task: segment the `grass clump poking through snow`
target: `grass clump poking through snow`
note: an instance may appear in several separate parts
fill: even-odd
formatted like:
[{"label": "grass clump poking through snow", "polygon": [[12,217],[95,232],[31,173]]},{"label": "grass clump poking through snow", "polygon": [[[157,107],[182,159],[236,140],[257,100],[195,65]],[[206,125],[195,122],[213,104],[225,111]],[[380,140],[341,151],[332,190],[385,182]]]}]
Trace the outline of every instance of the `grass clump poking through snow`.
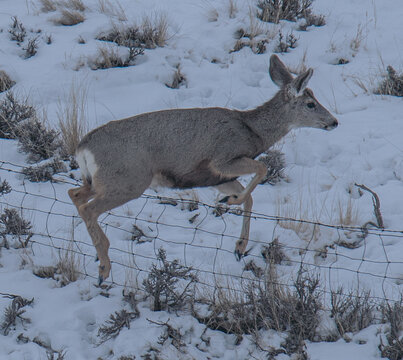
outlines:
[{"label": "grass clump poking through snow", "polygon": [[17,16],[13,16],[12,18],[12,22],[8,30],[8,31],[10,35],[10,39],[19,43],[21,43],[24,41],[26,34],[26,30],[23,24],[18,20]]},{"label": "grass clump poking through snow", "polygon": [[403,74],[398,74],[393,67],[389,65],[387,68],[387,73],[384,79],[375,91],[375,94],[387,95],[391,95],[401,97],[403,97]]},{"label": "grass clump poking through snow", "polygon": [[152,311],[171,310],[181,308],[191,296],[192,292],[191,285],[197,282],[197,278],[192,268],[181,265],[177,259],[169,262],[166,257],[166,253],[164,249],[160,248],[157,255],[158,265],[154,264],[152,266],[149,275],[143,282],[144,289],[148,297],[151,297],[153,301]]},{"label": "grass clump poking through snow", "polygon": [[131,47],[142,47],[148,49],[153,49],[157,47],[163,47],[167,41],[168,33],[168,24],[166,16],[161,14],[152,18],[150,17],[144,17],[141,24],[123,25],[124,24],[117,25],[113,25],[112,29],[105,33],[100,34],[96,39],[103,41],[113,42],[120,46]]},{"label": "grass clump poking through snow", "polygon": [[382,306],[382,310],[383,320],[389,323],[389,330],[384,341],[382,336],[381,338],[381,342],[379,346],[380,351],[383,358],[387,358],[391,360],[401,360],[403,357],[403,337],[402,333],[403,329],[403,296],[399,302],[395,302],[393,305],[387,302]]},{"label": "grass clump poking through snow", "polygon": [[135,65],[135,61],[138,56],[144,54],[144,49],[141,47],[134,46],[128,48],[128,51],[125,56],[121,54],[118,48],[110,47],[102,47],[98,48],[98,52],[94,59],[89,61],[89,65],[92,70],[105,69],[113,68],[118,67],[126,67],[130,66]]},{"label": "grass clump poking through snow", "polygon": [[60,16],[54,19],[53,21],[56,25],[71,26],[76,25],[85,21],[85,17],[81,12],[74,10],[66,9],[62,9],[61,12]]},{"label": "grass clump poking through snow", "polygon": [[258,18],[266,22],[277,23],[281,20],[296,21],[302,19],[304,19],[300,26],[300,30],[306,30],[307,27],[312,25],[317,26],[322,26],[326,23],[323,15],[313,15],[311,7],[314,0],[260,0],[257,5],[259,9],[258,14]]},{"label": "grass clump poking through snow", "polygon": [[331,291],[331,316],[335,322],[340,336],[343,337],[345,333],[352,332],[357,332],[367,327],[373,323],[376,304],[371,299],[370,292],[368,291],[360,293],[349,292],[348,294],[343,294],[343,289],[342,287],[335,291]]},{"label": "grass clump poking through snow", "polygon": [[[13,81],[10,77],[5,71],[1,70],[0,71],[0,93],[6,91],[8,91],[11,87],[15,85],[15,81]],[[1,122],[1,118],[0,120]]]},{"label": "grass clump poking through snow", "polygon": [[185,85],[187,84],[187,80],[185,76],[180,70],[180,65],[178,65],[175,72],[174,71],[172,82],[170,83],[166,83],[165,85],[170,88],[173,89],[178,89],[181,87],[179,86]]}]

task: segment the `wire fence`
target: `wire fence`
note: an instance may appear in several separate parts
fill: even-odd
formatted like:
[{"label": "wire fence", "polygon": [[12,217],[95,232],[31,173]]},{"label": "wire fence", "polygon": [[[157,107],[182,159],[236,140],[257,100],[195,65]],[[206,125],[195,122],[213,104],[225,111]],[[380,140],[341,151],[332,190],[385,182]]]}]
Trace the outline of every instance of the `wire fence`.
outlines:
[{"label": "wire fence", "polygon": [[[318,273],[323,281],[322,292],[328,296],[340,286],[353,283],[356,288],[369,287],[373,301],[400,301],[403,281],[403,254],[397,254],[391,245],[403,239],[403,230],[328,224],[315,221],[270,215],[256,212],[245,213],[236,208],[221,208],[198,200],[144,194],[129,207],[100,215],[99,223],[112,243],[109,250],[112,266],[111,276],[108,283],[118,286],[127,286],[128,281],[138,282],[150,273],[151,265],[157,261],[158,248],[166,248],[168,257],[172,254],[186,266],[190,266],[198,272],[198,283],[213,290],[219,285],[237,291],[243,291],[233,283],[257,281],[246,264],[251,262],[263,268],[268,265],[261,252],[275,239],[280,238],[278,245],[285,257],[278,266],[280,276],[270,280],[281,286],[292,286],[296,275],[301,269]],[[67,195],[68,187],[80,185],[80,181],[63,174],[56,175],[54,181],[43,183],[34,183],[24,180],[23,173],[24,166],[6,161],[0,161],[0,180],[10,179],[11,192],[0,197],[0,210],[15,209],[34,224],[28,246],[43,264],[50,261],[55,254],[67,251],[80,258],[80,272],[82,276],[97,280],[97,266],[94,262],[95,250],[82,222]],[[235,261],[233,253],[243,215],[251,218],[251,228],[263,229],[264,236],[250,237],[249,244],[251,250],[241,263]],[[298,241],[287,228],[290,224],[303,224],[306,228],[304,241]],[[317,240],[318,231],[330,240],[324,243]]]}]

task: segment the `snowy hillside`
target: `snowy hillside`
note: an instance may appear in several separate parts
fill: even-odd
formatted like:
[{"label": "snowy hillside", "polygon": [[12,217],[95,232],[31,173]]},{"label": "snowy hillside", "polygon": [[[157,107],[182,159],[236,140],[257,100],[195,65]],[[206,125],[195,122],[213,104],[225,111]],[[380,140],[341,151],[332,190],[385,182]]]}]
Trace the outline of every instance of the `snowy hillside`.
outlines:
[{"label": "snowy hillside", "polygon": [[[397,0],[317,0],[313,1],[283,0],[282,4],[305,4],[305,11],[286,8],[270,14],[272,1],[243,0],[131,0],[0,0],[0,359],[282,359],[402,359],[403,214],[403,65],[402,6]],[[91,239],[66,191],[81,184],[81,174],[71,155],[75,137],[63,134],[59,123],[76,117],[84,133],[107,122],[147,112],[168,109],[219,107],[242,110],[252,109],[271,99],[279,89],[269,77],[269,58],[275,52],[295,76],[311,68],[314,72],[309,85],[319,102],[337,118],[340,124],[333,132],[307,128],[292,131],[267,153],[275,172],[272,181],[255,188],[248,253],[238,263],[233,252],[242,226],[242,208],[217,205],[222,196],[214,187],[189,190],[148,189],[143,196],[99,217],[99,223],[112,243],[109,252],[112,264],[111,276],[98,287],[98,265]],[[161,278],[172,282],[161,289]],[[245,186],[252,177],[246,176],[240,179]]]}]

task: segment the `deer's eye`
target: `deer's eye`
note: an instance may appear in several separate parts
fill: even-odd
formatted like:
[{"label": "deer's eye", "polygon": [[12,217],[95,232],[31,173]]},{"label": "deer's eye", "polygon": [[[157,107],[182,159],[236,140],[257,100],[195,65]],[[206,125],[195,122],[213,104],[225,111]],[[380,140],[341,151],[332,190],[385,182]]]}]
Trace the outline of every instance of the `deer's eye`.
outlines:
[{"label": "deer's eye", "polygon": [[307,107],[312,109],[313,108],[317,107],[316,106],[314,102],[309,102],[308,104],[307,102]]}]

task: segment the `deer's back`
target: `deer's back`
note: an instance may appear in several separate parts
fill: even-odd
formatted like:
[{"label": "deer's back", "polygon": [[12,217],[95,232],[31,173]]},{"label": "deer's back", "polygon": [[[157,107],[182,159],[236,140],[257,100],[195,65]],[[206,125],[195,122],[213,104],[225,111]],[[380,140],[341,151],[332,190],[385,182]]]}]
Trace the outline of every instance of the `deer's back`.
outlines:
[{"label": "deer's back", "polygon": [[168,110],[143,114],[133,117],[108,123],[92,131],[85,136],[78,147],[78,151],[85,149],[91,152],[98,167],[108,167],[109,171],[114,168],[128,172],[148,169],[154,174],[162,174],[176,187],[181,188],[197,186],[211,186],[232,179],[219,177],[212,170],[215,166],[243,156],[254,158],[263,151],[258,137],[242,120],[242,112],[220,108],[208,108],[206,109],[190,109]]}]

